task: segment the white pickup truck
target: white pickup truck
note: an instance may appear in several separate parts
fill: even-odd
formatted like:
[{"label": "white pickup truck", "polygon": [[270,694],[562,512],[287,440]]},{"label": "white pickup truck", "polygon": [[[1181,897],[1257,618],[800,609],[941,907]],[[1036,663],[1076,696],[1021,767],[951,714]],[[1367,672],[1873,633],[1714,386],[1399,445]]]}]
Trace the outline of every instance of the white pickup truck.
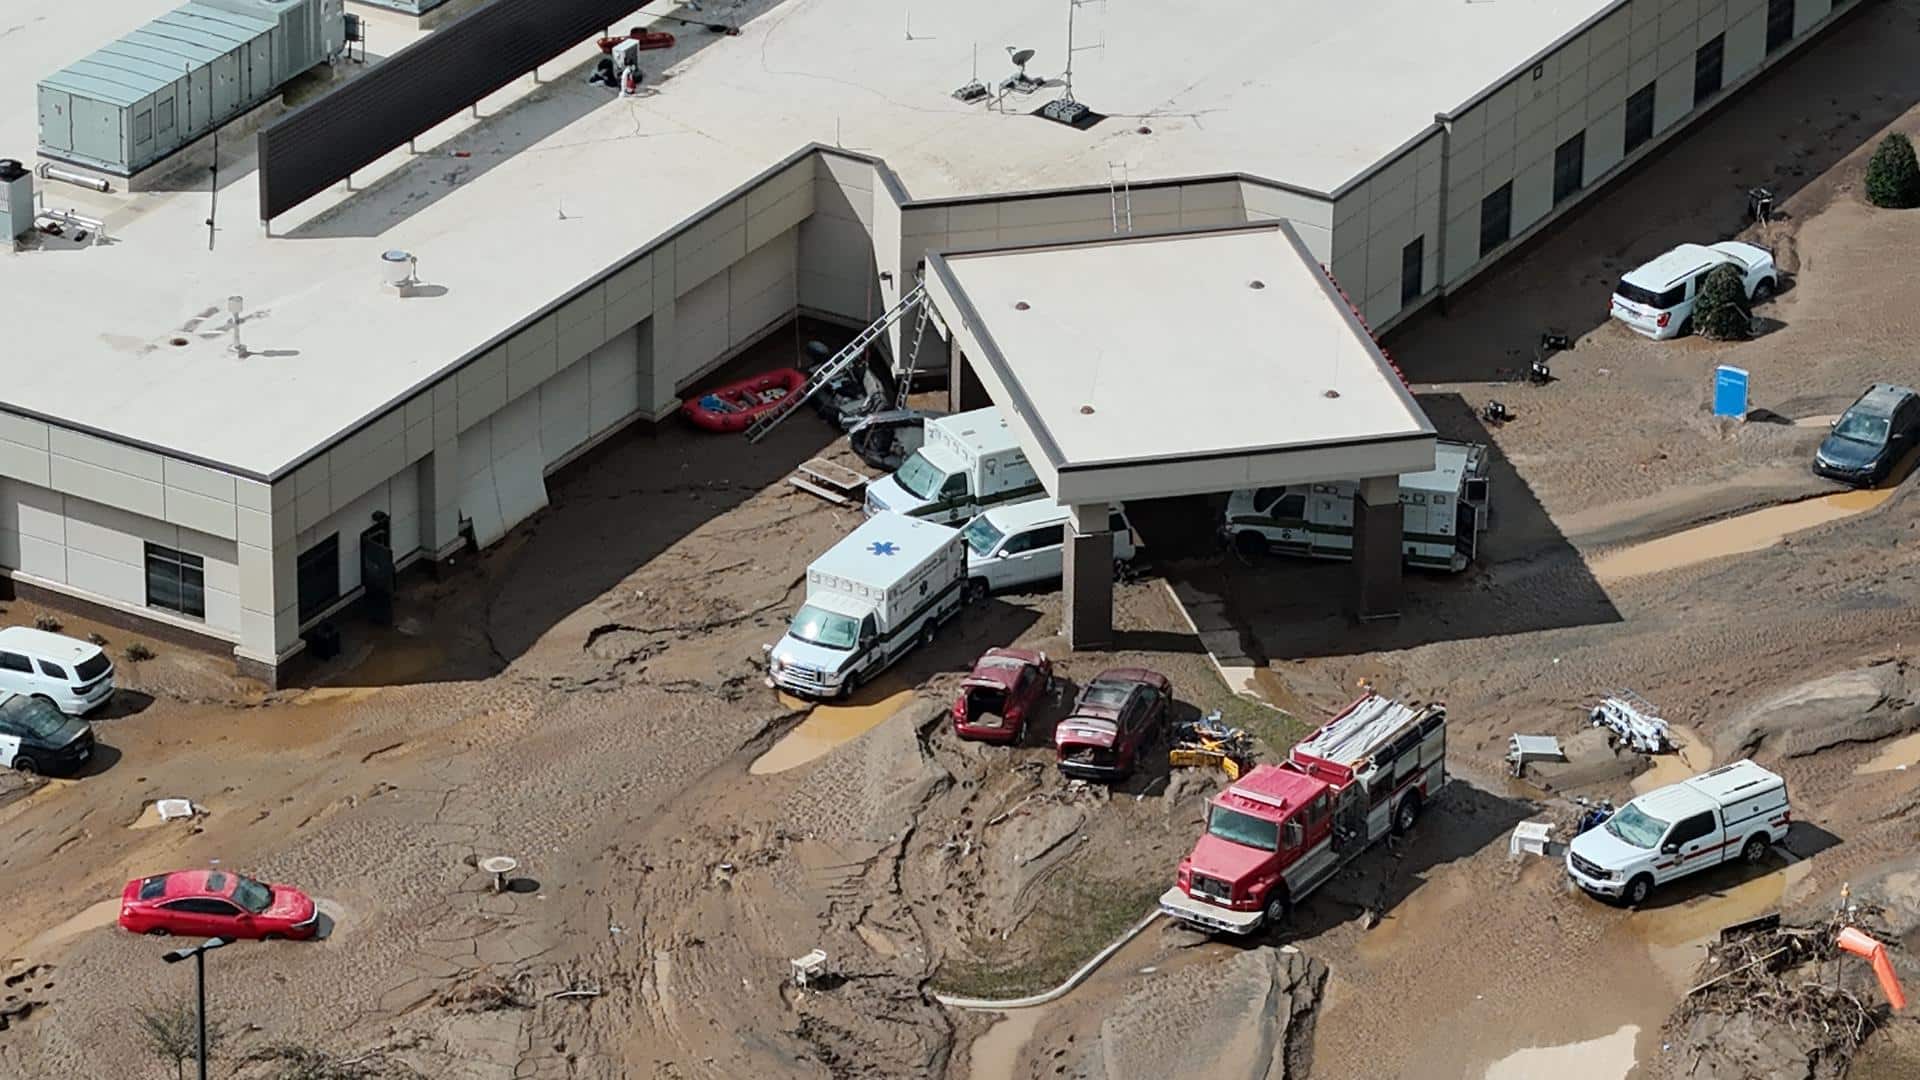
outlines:
[{"label": "white pickup truck", "polygon": [[1640,796],[1627,803],[1602,824],[1576,836],[1568,847],[1566,866],[1570,878],[1586,892],[1639,906],[1657,885],[1736,859],[1751,864],[1761,862],[1774,844],[1784,841],[1790,828],[1791,810],[1785,782],[1780,776],[1749,761],[1739,761]]}]

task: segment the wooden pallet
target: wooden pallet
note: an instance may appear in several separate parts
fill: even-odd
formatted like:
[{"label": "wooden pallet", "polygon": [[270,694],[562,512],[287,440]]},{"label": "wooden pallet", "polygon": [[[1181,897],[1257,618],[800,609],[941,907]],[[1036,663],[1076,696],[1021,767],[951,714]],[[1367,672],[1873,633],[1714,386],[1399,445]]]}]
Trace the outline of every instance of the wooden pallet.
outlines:
[{"label": "wooden pallet", "polygon": [[837,505],[850,506],[862,504],[864,498],[864,489],[873,478],[856,470],[816,457],[801,464],[787,480],[791,485]]}]

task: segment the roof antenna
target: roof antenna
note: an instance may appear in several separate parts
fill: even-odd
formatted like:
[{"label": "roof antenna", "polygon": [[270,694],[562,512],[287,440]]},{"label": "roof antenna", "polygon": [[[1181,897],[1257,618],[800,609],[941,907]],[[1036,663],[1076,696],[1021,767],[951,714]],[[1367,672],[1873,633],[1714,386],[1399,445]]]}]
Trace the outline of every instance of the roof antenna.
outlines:
[{"label": "roof antenna", "polygon": [[989,92],[978,78],[978,50],[976,41],[973,46],[973,69],[970,81],[952,92],[951,96],[963,103],[972,103],[989,96]]}]

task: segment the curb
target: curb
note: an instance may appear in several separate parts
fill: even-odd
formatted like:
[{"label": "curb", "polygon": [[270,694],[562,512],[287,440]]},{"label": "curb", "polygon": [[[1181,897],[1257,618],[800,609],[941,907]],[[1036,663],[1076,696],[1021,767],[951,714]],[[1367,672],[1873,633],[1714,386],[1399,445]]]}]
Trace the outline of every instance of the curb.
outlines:
[{"label": "curb", "polygon": [[1001,1011],[1031,1007],[1049,1003],[1063,996],[1075,988],[1115,953],[1160,918],[1162,914],[1157,908],[1091,958],[1059,985],[1047,991],[1017,999],[995,1000],[933,994],[934,1001],[951,1008],[981,1011]]}]

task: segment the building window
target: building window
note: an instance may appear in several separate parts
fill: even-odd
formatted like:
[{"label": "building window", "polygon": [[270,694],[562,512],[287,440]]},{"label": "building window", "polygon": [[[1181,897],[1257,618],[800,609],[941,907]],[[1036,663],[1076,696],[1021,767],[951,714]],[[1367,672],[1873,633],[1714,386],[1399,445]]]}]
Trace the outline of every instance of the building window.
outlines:
[{"label": "building window", "polygon": [[136,114],[134,120],[133,139],[136,144],[150,141],[153,135],[153,114],[149,109]]},{"label": "building window", "polygon": [[1585,150],[1584,145],[1584,130],[1560,145],[1555,151],[1553,190],[1553,204],[1557,205],[1578,192],[1584,185]]},{"label": "building window", "polygon": [[300,621],[304,623],[316,618],[340,597],[338,533],[329,536],[299,555],[297,564],[298,615]]},{"label": "building window", "polygon": [[1400,302],[1403,309],[1424,293],[1423,271],[1424,267],[1424,235],[1420,235],[1403,247],[1402,258]]},{"label": "building window", "polygon": [[205,617],[204,564],[200,556],[149,543],[145,545],[146,601],[148,606],[199,618]]},{"label": "building window", "polygon": [[1625,128],[1624,153],[1629,154],[1652,138],[1653,130],[1656,83],[1651,83],[1629,97],[1625,109]]},{"label": "building window", "polygon": [[1511,235],[1511,203],[1512,185],[1510,180],[1483,198],[1481,207],[1479,255],[1483,258],[1507,241]]},{"label": "building window", "polygon": [[1792,39],[1795,16],[1795,0],[1769,0],[1767,12],[1765,50],[1768,55],[1775,53]]},{"label": "building window", "polygon": [[1698,108],[1720,90],[1723,84],[1723,66],[1724,34],[1716,36],[1696,50],[1693,99],[1694,108]]},{"label": "building window", "polygon": [[155,112],[157,116],[158,132],[162,135],[172,132],[175,124],[175,102],[172,98],[156,105]]}]

